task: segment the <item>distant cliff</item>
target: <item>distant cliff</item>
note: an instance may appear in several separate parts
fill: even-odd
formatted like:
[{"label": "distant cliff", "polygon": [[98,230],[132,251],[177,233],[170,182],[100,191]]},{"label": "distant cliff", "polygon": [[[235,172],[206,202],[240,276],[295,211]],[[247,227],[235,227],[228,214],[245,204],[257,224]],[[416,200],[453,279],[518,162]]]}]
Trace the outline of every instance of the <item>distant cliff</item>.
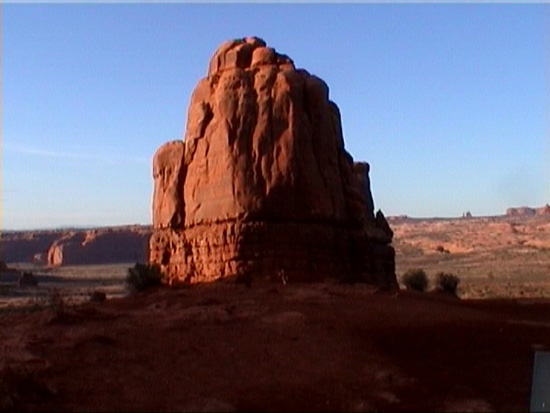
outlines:
[{"label": "distant cliff", "polygon": [[23,262],[49,265],[54,266],[65,265],[104,264],[134,262],[146,262],[148,253],[148,244],[151,233],[151,226],[123,226],[81,230],[23,231],[12,231],[2,233],[0,237],[0,253],[3,260],[8,263]]}]

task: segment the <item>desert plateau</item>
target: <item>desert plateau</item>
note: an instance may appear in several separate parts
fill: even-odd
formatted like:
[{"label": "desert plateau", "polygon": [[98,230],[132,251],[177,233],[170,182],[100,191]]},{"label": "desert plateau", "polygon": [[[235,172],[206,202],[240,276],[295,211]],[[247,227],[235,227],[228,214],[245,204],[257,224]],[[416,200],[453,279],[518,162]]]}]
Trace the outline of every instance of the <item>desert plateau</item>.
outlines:
[{"label": "desert plateau", "polygon": [[[461,299],[504,298],[518,299],[525,298],[550,299],[550,280],[548,276],[550,265],[550,215],[515,215],[505,214],[500,216],[459,218],[431,218],[387,217],[394,232],[393,244],[396,255],[396,273],[402,289],[406,288],[400,278],[409,270],[419,268],[424,269],[433,285],[437,273],[447,271],[460,277],[457,293]],[[151,235],[151,226],[134,226],[130,232],[135,235],[120,238],[131,242],[119,242],[116,252],[109,252],[107,243],[93,247],[89,256],[84,246],[78,256],[85,264],[50,265],[45,262],[38,262],[32,258],[51,248],[36,242],[43,232],[23,231],[2,234],[2,245],[7,264],[16,271],[3,271],[0,280],[0,307],[5,313],[46,306],[52,292],[57,291],[70,303],[80,303],[88,300],[94,291],[105,292],[108,298],[122,297],[128,294],[125,282],[128,268],[136,262],[143,262],[146,258],[146,248],[135,251],[136,237],[139,241]],[[84,239],[89,231],[97,233],[127,232],[124,228],[98,228],[93,230],[58,230],[50,241],[53,246],[60,243],[56,240],[68,238],[67,233],[76,238],[79,232]],[[31,271],[39,284],[33,288],[20,287],[17,282],[24,271]],[[19,254],[12,254],[11,251],[25,251],[27,259],[23,260]],[[110,255],[110,261],[102,261]],[[128,257],[137,257],[141,259],[133,260]]]},{"label": "desert plateau", "polygon": [[550,280],[548,272],[550,265],[550,215],[507,215],[487,217],[443,219],[411,219],[396,217],[389,219],[395,233],[394,240],[397,273],[402,274],[411,268],[421,268],[433,276],[439,272],[450,272],[460,277],[459,293],[462,298],[516,298],[527,297],[550,298]]}]

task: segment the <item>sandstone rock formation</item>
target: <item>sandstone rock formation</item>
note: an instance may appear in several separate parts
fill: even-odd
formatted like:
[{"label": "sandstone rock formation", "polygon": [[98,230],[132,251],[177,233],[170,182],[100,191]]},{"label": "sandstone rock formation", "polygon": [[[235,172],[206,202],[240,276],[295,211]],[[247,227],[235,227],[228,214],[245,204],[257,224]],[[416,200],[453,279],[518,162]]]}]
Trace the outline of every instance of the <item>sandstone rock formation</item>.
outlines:
[{"label": "sandstone rock formation", "polygon": [[147,255],[148,244],[150,231],[103,229],[69,232],[54,241],[47,251],[47,262],[49,266],[70,265],[84,265],[141,262]]},{"label": "sandstone rock formation", "polygon": [[0,258],[8,263],[32,263],[36,265],[60,265],[105,264],[143,262],[147,260],[149,239],[152,231],[151,226],[127,225],[128,226],[104,227],[93,229],[72,229],[21,231],[5,231],[0,234]]},{"label": "sandstone rock formation", "polygon": [[390,244],[393,235],[381,211],[375,215],[366,163],[355,163],[344,147],[339,109],[329,98],[329,87],[319,78],[302,69],[296,69],[290,58],[275,51],[257,37],[224,42],[211,59],[207,77],[199,81],[191,98],[184,141],[169,142],[160,147],[154,157],[153,233],[150,243],[150,262],[160,265],[166,281],[194,283],[232,276],[281,276],[290,281],[319,279],[328,276],[365,281],[389,287],[395,286],[394,252]]}]

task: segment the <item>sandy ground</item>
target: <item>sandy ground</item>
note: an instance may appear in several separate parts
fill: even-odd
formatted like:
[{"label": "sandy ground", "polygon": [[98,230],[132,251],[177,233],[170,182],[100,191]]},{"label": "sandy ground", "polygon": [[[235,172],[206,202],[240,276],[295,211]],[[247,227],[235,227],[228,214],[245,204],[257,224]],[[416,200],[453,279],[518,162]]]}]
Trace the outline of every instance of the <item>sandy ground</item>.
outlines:
[{"label": "sandy ground", "polygon": [[[435,293],[382,293],[367,285],[340,285],[333,281],[315,284],[280,285],[256,279],[250,288],[227,281],[184,288],[162,288],[128,297],[124,281],[129,264],[112,266],[65,267],[54,269],[33,268],[39,282],[38,288],[17,288],[15,274],[0,276],[0,410],[49,411],[488,411],[528,411],[534,352],[550,350],[550,219],[530,219],[479,218],[464,220],[410,220],[390,223],[394,229],[398,276],[410,268],[423,267],[432,279],[438,271],[452,272],[460,277],[459,298]],[[87,302],[92,291],[104,291],[109,299],[102,303]],[[438,246],[449,252],[437,252]]]},{"label": "sandy ground", "polygon": [[332,282],[306,285],[284,285],[256,282],[250,287],[226,282],[174,289],[163,288],[129,297],[67,308],[54,308],[28,313],[9,313],[0,317],[1,367],[0,374],[0,410],[65,411],[467,411],[528,411],[534,351],[550,348],[550,303],[545,300],[461,300],[440,294],[401,292],[397,294],[381,293],[365,285],[339,285]]},{"label": "sandy ground", "polygon": [[[128,291],[124,281],[127,275],[127,269],[134,264],[95,265],[56,267],[51,268],[22,263],[9,266],[20,271],[0,273],[0,312],[18,311],[22,308],[27,309],[37,309],[48,306],[53,295],[59,295],[69,304],[76,304],[89,301],[90,295],[95,291],[100,291],[106,294],[107,298],[115,298],[127,295]],[[19,287],[17,283],[20,272],[28,271],[33,273],[38,283],[37,287]]]},{"label": "sandy ground", "polygon": [[[396,269],[399,277],[410,268],[423,268],[433,280],[439,271],[450,272],[460,277],[459,294],[462,298],[528,297],[550,298],[550,217],[545,216],[526,218],[491,217],[487,218],[459,219],[410,220],[390,222],[394,233],[394,246],[396,250]],[[447,252],[437,252],[438,247]]]}]

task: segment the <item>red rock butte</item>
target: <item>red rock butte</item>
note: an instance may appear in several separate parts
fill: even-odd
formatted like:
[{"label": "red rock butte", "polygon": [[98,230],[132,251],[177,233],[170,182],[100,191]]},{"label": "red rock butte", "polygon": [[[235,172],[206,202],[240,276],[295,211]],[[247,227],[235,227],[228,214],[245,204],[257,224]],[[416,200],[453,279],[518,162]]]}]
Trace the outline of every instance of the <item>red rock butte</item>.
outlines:
[{"label": "red rock butte", "polygon": [[196,283],[234,276],[243,278],[265,276],[283,281],[314,281],[329,277],[352,281],[363,281],[387,288],[396,287],[394,252],[391,243],[393,234],[381,211],[375,215],[370,188],[368,163],[356,163],[345,150],[339,108],[329,98],[329,89],[324,81],[302,69],[297,69],[290,58],[278,53],[258,37],[227,41],[219,47],[210,61],[207,77],[199,81],[191,97],[184,140],[171,141],[161,146],[154,156],[153,233],[150,240],[149,261],[160,265],[166,283]]}]

